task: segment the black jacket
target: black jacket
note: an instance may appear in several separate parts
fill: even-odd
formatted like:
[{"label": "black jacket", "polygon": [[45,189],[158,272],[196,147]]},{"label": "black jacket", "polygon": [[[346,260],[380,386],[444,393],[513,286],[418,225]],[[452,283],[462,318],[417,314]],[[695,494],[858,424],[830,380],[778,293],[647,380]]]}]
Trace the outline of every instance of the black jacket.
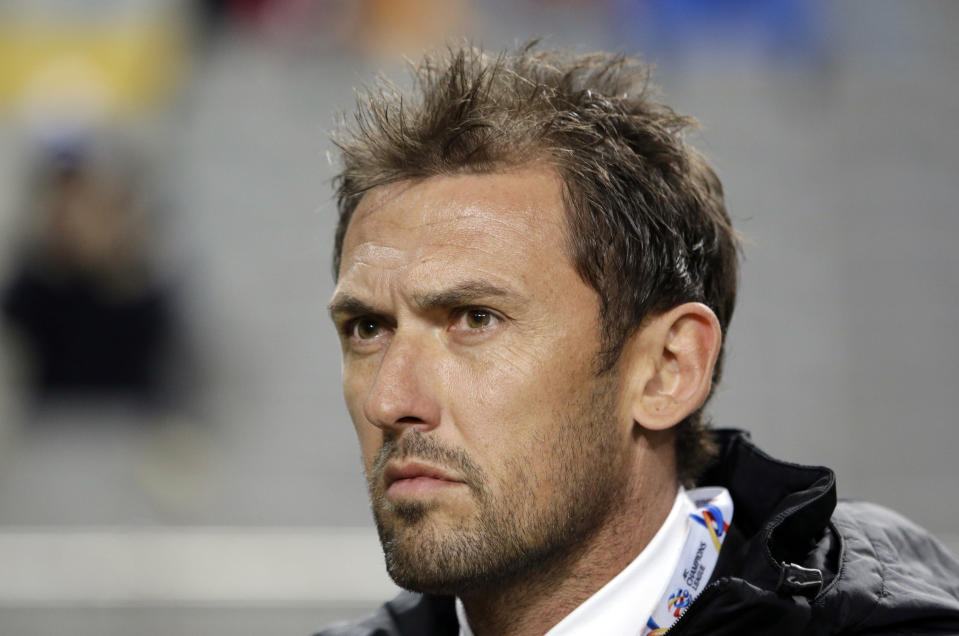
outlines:
[{"label": "black jacket", "polygon": [[[667,633],[676,636],[894,635],[959,634],[959,562],[924,530],[893,512],[871,503],[836,501],[835,474],[827,468],[803,466],[775,460],[756,448],[741,431],[723,430],[715,432],[722,448],[719,462],[700,480],[703,485],[722,485],[730,491],[735,505],[734,522],[708,586]],[[331,628],[317,636],[456,636],[459,630],[452,597],[421,595],[404,592],[365,621]]]}]

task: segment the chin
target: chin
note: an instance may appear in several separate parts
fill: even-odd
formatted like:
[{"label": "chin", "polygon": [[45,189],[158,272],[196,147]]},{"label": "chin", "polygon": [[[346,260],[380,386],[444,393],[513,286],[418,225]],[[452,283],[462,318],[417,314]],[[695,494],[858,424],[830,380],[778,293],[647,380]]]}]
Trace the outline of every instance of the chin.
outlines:
[{"label": "chin", "polygon": [[486,543],[480,533],[462,528],[458,531],[450,529],[440,529],[438,524],[429,518],[429,510],[421,506],[403,506],[391,511],[387,523],[378,514],[377,527],[385,558],[387,572],[393,581],[402,588],[421,593],[457,595],[476,587],[477,582],[486,578],[479,564],[487,560],[476,554],[476,548]]}]

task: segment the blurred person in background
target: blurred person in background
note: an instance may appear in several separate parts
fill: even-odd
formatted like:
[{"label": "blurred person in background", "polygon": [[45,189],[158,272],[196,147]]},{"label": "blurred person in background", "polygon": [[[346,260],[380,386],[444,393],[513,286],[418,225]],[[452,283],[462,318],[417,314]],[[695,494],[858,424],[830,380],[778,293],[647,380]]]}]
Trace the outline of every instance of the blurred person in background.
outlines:
[{"label": "blurred person in background", "polygon": [[149,266],[143,213],[136,208],[134,194],[127,185],[98,171],[78,149],[65,148],[50,155],[38,170],[34,200],[33,236],[23,248],[18,263],[1,291],[3,316],[19,336],[29,366],[28,384],[37,402],[68,398],[115,397],[132,400],[143,406],[156,406],[165,400],[164,360],[174,336],[171,297]]},{"label": "blurred person in background", "polygon": [[385,87],[362,97],[354,125],[338,135],[343,164],[336,186],[340,216],[333,249],[336,289],[329,307],[343,346],[343,391],[361,448],[375,518],[389,574],[406,591],[365,621],[331,628],[321,634],[518,634],[959,634],[959,562],[929,534],[897,514],[870,503],[837,501],[835,475],[830,469],[781,462],[760,451],[741,430],[712,430],[702,411],[721,375],[724,337],[735,305],[739,248],[717,176],[683,137],[694,121],[653,100],[646,67],[632,59],[606,54],[583,56],[525,48],[497,56],[466,47],[428,57],[416,66],[413,96]]},{"label": "blurred person in background", "polygon": [[3,341],[5,356],[11,353],[28,408],[21,416],[21,433],[52,441],[112,431],[114,439],[140,439],[129,451],[138,458],[136,476],[149,499],[163,514],[187,514],[197,505],[208,463],[210,432],[202,415],[199,355],[185,322],[176,280],[158,266],[155,210],[141,188],[137,161],[107,153],[106,160],[91,149],[95,144],[88,139],[66,138],[42,152],[28,184],[21,240],[14,243],[6,278],[0,284],[0,316],[8,336]]}]

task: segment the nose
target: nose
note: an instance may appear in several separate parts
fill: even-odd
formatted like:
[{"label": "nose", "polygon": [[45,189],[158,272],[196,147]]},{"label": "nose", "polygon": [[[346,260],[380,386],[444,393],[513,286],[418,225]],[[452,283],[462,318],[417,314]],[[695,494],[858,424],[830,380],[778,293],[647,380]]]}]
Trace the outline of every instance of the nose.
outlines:
[{"label": "nose", "polygon": [[423,432],[439,425],[441,411],[435,391],[437,386],[439,367],[429,345],[411,336],[395,333],[379,364],[374,381],[369,390],[364,403],[364,415],[369,422],[382,429],[397,433],[412,426]]}]

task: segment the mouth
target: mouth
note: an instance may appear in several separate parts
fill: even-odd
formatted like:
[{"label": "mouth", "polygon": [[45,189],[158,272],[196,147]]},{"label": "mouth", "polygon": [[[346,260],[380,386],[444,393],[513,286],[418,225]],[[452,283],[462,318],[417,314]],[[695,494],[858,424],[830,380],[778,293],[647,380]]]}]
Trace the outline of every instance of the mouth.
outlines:
[{"label": "mouth", "polygon": [[426,496],[456,486],[465,485],[464,481],[436,467],[417,462],[408,462],[396,463],[390,462],[384,472],[384,479],[387,497],[391,499]]}]

